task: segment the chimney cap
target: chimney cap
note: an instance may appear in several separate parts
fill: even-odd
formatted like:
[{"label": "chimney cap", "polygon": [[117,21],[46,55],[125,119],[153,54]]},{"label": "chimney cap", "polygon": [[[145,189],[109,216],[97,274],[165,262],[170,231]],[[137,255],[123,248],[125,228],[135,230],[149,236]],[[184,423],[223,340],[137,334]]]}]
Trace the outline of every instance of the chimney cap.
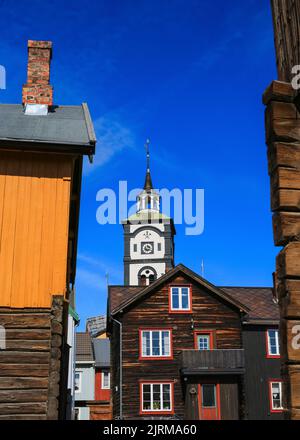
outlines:
[{"label": "chimney cap", "polygon": [[51,41],[35,40],[28,40],[28,48],[35,48],[48,49],[52,49],[52,43]]}]

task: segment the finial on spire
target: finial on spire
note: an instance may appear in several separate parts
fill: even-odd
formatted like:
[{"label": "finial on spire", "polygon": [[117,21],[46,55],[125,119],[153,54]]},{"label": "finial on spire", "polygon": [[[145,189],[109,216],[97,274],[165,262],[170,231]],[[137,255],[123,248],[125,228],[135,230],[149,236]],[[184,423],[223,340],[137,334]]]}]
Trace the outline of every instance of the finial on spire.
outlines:
[{"label": "finial on spire", "polygon": [[147,166],[146,177],[145,181],[144,190],[152,190],[153,188],[151,176],[150,171],[150,154],[149,149],[150,141],[151,140],[147,139],[145,145],[147,156]]},{"label": "finial on spire", "polygon": [[145,145],[147,156],[147,172],[150,172],[150,155],[149,148],[150,144],[150,140],[149,137],[146,141]]}]

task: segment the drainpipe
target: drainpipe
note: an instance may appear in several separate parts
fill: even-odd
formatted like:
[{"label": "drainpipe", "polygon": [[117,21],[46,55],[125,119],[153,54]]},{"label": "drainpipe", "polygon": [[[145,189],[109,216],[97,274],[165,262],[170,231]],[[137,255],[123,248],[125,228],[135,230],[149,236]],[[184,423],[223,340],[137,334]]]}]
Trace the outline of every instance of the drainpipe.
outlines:
[{"label": "drainpipe", "polygon": [[120,377],[119,381],[120,381],[119,385],[120,389],[120,403],[119,416],[122,421],[123,417],[123,413],[122,402],[123,397],[122,388],[123,382],[122,384],[123,379],[122,368],[122,323],[119,321],[113,318],[111,319],[120,326],[120,350],[119,354],[120,364]]}]

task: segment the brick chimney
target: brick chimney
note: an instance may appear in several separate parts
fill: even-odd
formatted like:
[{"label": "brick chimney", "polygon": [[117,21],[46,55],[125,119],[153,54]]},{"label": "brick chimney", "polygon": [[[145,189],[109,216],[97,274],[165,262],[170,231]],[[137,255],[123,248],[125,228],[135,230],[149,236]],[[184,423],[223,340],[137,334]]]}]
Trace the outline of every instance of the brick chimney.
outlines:
[{"label": "brick chimney", "polygon": [[49,85],[50,77],[50,63],[52,55],[52,42],[48,41],[38,41],[28,40],[28,58],[27,79],[27,83],[23,85],[22,96],[22,104],[36,104],[53,105],[53,87]]}]

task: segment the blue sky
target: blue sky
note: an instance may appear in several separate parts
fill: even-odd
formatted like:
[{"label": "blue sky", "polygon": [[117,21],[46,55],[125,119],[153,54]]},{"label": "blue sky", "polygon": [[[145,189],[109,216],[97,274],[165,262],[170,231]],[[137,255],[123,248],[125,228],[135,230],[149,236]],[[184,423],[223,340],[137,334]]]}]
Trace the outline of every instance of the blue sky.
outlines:
[{"label": "blue sky", "polygon": [[55,104],[78,104],[88,102],[99,140],[94,165],[84,164],[76,288],[77,306],[83,329],[86,317],[106,312],[106,286],[105,273],[109,272],[110,284],[120,284],[123,279],[123,238],[121,225],[100,226],[96,221],[96,192],[102,188],[117,189],[119,180],[127,180],[130,189],[143,185],[145,166],[144,139],[151,137],[151,160],[154,185],[159,188],[205,188],[205,232],[199,237],[187,237],[183,226],[177,226],[176,247],[176,263],[183,263],[198,272],[204,258],[206,278],[217,285],[271,285],[277,250],[273,246],[266,150],[264,139],[264,110],[261,100],[262,93],[276,75],[270,0],[214,0],[127,0],[51,1],[33,0],[29,2],[0,0],[0,62],[7,70],[7,90],[0,90],[0,103],[17,103],[21,101],[21,88],[26,79],[27,39],[53,40],[53,59],[51,69],[51,83],[54,87]]}]

